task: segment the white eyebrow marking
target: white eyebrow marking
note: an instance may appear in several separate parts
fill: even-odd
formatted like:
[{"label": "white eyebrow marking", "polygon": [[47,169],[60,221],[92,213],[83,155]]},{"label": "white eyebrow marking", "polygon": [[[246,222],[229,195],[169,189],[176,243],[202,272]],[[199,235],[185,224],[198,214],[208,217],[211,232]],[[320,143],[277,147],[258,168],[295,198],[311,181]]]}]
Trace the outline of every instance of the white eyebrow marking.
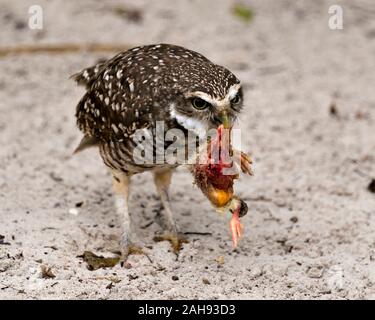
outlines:
[{"label": "white eyebrow marking", "polygon": [[199,97],[200,98],[206,101],[211,104],[215,104],[217,100],[213,99],[209,94],[199,91],[195,91],[195,92],[190,93],[185,96],[187,98]]},{"label": "white eyebrow marking", "polygon": [[224,98],[220,100],[215,99],[213,98],[205,92],[197,91],[190,93],[185,96],[187,98],[198,97],[204,100],[212,105],[220,108],[226,106],[230,101],[239,91],[242,85],[238,83],[233,85],[229,88],[228,92]]},{"label": "white eyebrow marking", "polygon": [[229,88],[228,93],[225,98],[228,98],[226,99],[230,100],[236,96],[236,95],[239,91],[241,87],[241,85],[240,84],[237,84],[233,85]]}]

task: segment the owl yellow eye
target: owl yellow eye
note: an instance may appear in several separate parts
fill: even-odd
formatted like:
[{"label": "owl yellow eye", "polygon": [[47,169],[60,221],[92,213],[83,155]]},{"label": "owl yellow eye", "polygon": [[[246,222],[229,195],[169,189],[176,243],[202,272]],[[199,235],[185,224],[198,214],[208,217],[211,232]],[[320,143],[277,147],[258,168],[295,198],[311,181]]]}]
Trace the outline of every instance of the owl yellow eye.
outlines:
[{"label": "owl yellow eye", "polygon": [[236,104],[240,102],[240,96],[238,92],[231,100],[232,105],[233,104]]},{"label": "owl yellow eye", "polygon": [[192,102],[193,107],[199,110],[201,110],[205,109],[211,105],[206,101],[200,98],[194,98],[193,97]]}]

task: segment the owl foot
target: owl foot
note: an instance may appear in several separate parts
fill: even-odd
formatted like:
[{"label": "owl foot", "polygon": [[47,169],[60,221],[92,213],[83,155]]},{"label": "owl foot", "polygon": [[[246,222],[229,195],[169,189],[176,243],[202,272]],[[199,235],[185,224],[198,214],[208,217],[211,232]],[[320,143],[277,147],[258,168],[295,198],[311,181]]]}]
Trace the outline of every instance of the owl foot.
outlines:
[{"label": "owl foot", "polygon": [[151,258],[149,256],[145,251],[142,246],[135,244],[129,241],[124,242],[123,240],[121,247],[121,262],[122,260],[125,267],[127,263],[127,261],[130,255],[143,255],[147,257],[150,262],[152,262]]},{"label": "owl foot", "polygon": [[155,234],[154,241],[158,242],[163,241],[168,241],[170,242],[174,252],[176,255],[180,252],[183,243],[188,243],[187,239],[183,234],[175,232],[170,232],[170,231],[164,233],[160,235],[156,235]]}]

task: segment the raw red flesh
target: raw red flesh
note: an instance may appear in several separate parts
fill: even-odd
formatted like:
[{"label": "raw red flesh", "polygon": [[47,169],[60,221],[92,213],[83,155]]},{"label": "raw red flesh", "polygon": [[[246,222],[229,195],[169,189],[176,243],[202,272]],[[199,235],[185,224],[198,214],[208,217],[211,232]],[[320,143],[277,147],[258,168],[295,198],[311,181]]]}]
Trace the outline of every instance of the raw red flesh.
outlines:
[{"label": "raw red flesh", "polygon": [[222,124],[218,129],[216,138],[211,141],[210,147],[212,147],[208,151],[208,160],[202,169],[204,170],[208,180],[213,187],[220,190],[228,190],[233,188],[233,180],[239,176],[237,175],[227,175],[223,173],[224,168],[229,168],[233,165],[232,161],[229,156],[230,152],[230,131],[225,129]]},{"label": "raw red flesh", "polygon": [[[224,130],[223,126],[220,126],[217,131],[217,136],[211,140],[205,163],[201,164],[196,164],[194,168],[194,175],[197,184],[213,205],[219,208],[224,207],[230,209],[233,213],[229,224],[232,237],[233,247],[237,247],[238,242],[242,236],[243,227],[240,222],[241,200],[234,197],[234,192],[233,187],[234,183],[234,179],[238,178],[238,174],[232,174],[230,175],[224,174],[224,169],[232,167],[233,163],[230,157],[231,150],[229,130]],[[250,172],[250,158],[245,158],[241,154],[241,167],[244,171]]]}]

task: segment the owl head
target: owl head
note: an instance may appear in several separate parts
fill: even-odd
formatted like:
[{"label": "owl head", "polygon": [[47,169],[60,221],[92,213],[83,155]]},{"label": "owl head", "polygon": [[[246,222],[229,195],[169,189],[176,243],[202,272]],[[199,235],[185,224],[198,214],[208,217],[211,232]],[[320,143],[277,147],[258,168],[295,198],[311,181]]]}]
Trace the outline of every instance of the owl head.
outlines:
[{"label": "owl head", "polygon": [[133,69],[132,76],[134,80],[133,88],[143,88],[140,97],[150,97],[156,106],[154,112],[154,120],[164,120],[167,112],[170,119],[186,129],[198,132],[216,128],[223,123],[227,127],[231,127],[242,107],[243,96],[240,82],[236,76],[227,69],[212,62],[199,53],[179,46],[167,44],[160,44],[131,49],[130,54],[126,59]]},{"label": "owl head", "polygon": [[216,128],[223,124],[227,129],[231,128],[243,106],[243,94],[240,82],[230,71],[223,67],[207,61],[197,63],[193,60],[184,63],[183,68],[184,72],[179,72],[176,84],[173,89],[177,91],[175,96],[179,97],[170,104],[170,116],[176,120],[185,129],[193,131],[200,135],[210,129]]}]

